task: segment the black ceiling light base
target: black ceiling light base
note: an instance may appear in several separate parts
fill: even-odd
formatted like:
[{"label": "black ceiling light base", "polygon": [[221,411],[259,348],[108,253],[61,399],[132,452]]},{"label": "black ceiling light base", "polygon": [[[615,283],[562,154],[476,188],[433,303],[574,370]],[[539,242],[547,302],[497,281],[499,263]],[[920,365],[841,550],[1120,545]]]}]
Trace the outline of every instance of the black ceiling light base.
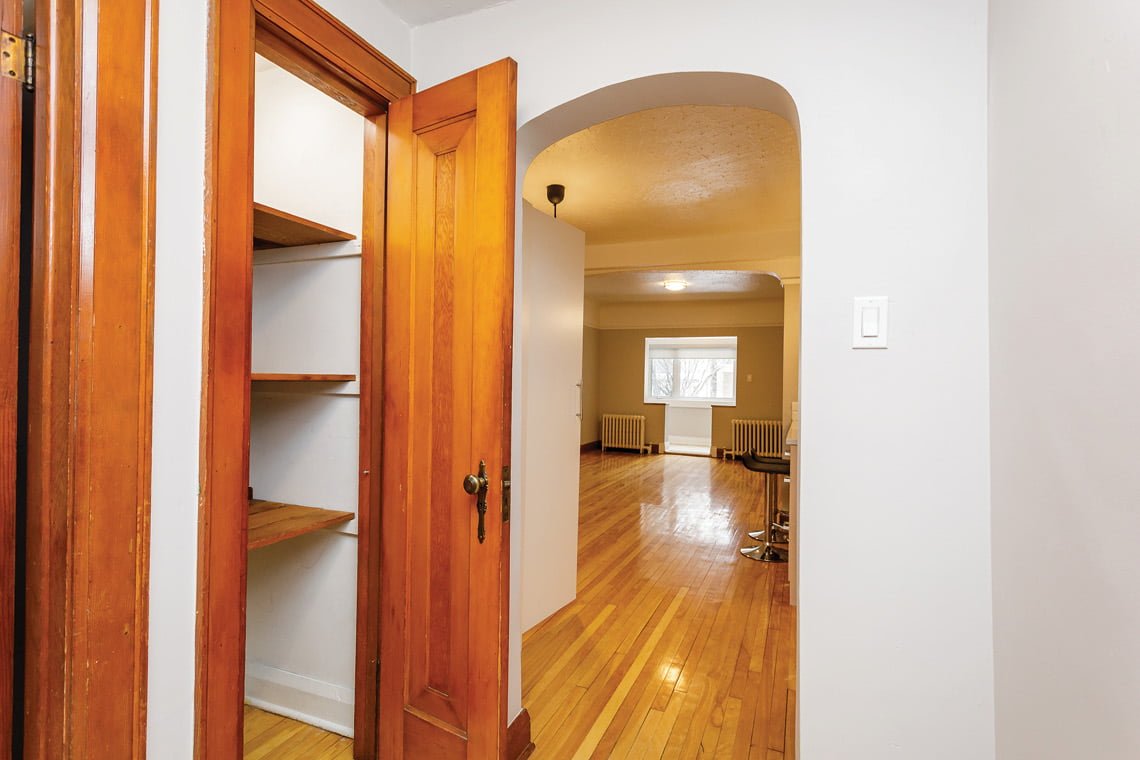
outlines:
[{"label": "black ceiling light base", "polygon": [[557,207],[565,199],[565,187],[560,184],[551,184],[546,187],[548,201],[552,204],[554,211],[554,217],[557,218]]}]

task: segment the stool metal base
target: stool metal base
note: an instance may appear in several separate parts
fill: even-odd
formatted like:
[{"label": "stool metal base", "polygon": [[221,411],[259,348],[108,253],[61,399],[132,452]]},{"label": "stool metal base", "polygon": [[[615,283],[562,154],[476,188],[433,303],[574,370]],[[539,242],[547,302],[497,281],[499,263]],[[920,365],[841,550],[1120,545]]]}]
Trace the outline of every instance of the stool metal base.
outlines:
[{"label": "stool metal base", "polygon": [[744,555],[756,561],[771,563],[785,563],[788,561],[786,556],[778,549],[770,544],[766,544],[763,550],[754,554]]},{"label": "stool metal base", "polygon": [[788,561],[786,557],[781,550],[774,546],[768,543],[750,547],[745,547],[740,549],[741,555],[749,559],[762,562],[775,563],[784,563]]},{"label": "stool metal base", "polygon": [[747,535],[750,539],[758,541],[762,540],[765,534],[765,530],[755,530],[747,533]]}]

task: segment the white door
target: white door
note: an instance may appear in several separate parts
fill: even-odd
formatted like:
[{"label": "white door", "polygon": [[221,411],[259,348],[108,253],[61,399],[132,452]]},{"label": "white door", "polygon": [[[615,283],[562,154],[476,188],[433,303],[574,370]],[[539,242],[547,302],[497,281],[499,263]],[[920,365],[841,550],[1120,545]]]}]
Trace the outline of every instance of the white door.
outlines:
[{"label": "white door", "polygon": [[576,593],[580,443],[580,386],[582,371],[583,309],[585,236],[581,231],[525,204],[523,208],[522,303],[519,319],[523,346],[519,411],[523,428],[522,452],[515,452],[516,494],[520,496],[518,514],[522,521],[520,618],[525,631],[575,599]]}]

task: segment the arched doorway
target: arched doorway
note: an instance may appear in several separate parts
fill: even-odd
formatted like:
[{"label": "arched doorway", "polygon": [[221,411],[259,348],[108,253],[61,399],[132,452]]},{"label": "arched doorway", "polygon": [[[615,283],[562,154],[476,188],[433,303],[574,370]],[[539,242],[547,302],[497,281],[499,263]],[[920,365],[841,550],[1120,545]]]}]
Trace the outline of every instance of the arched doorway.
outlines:
[{"label": "arched doorway", "polygon": [[[759,109],[776,115],[790,124],[798,148],[798,118],[792,97],[776,83],[756,76],[718,72],[686,72],[645,77],[610,86],[570,101],[524,124],[518,132],[518,184],[521,189],[527,170],[542,151],[566,137],[600,123],[654,108],[691,105],[734,106]],[[785,292],[784,316],[795,323],[790,344],[783,353],[788,371],[784,381],[785,430],[791,400],[797,397],[798,379],[799,244],[800,232],[798,225],[780,238],[757,244],[752,251],[732,253],[728,261],[712,259],[670,258],[616,260],[610,268],[614,271],[668,271],[668,267],[692,269],[728,269],[775,274],[781,281]],[[524,517],[513,524],[511,596],[509,714],[515,715],[522,706],[522,624],[520,613],[523,538],[521,534],[526,508],[525,500],[520,506]],[[522,364],[527,354],[530,336],[517,330],[526,322],[516,318],[515,413],[513,424],[515,494],[525,493],[529,471],[528,458],[540,455],[525,443],[523,432],[525,412],[520,396]],[[520,244],[516,246],[516,314],[530,307],[524,272],[526,244],[520,225]]]}]

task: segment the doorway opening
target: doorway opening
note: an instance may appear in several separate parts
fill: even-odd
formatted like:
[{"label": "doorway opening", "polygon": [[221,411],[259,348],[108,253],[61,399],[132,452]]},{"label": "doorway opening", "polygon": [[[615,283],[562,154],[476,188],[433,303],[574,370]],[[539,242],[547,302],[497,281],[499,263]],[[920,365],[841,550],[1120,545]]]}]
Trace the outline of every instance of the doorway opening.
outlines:
[{"label": "doorway opening", "polygon": [[[705,746],[748,747],[795,755],[795,618],[789,566],[752,562],[737,552],[751,532],[768,529],[770,506],[784,513],[796,484],[746,470],[736,459],[747,452],[783,458],[798,386],[800,189],[798,121],[789,95],[768,80],[728,74],[675,74],[616,84],[555,109],[521,128],[519,138],[524,204],[516,312],[524,317],[515,337],[522,365],[516,364],[516,461],[522,494],[512,594],[512,661],[537,745],[568,753]],[[555,222],[543,190],[551,183],[565,187]],[[705,736],[712,715],[733,716],[730,727]],[[569,277],[577,262],[583,290],[575,292]],[[577,337],[569,327],[575,307],[582,316]]]},{"label": "doorway opening", "polygon": [[[366,119],[269,60],[257,56],[254,81],[254,229],[253,236],[248,545],[245,672],[245,756],[261,754],[282,733],[275,730],[286,718],[338,734],[347,748],[353,736],[359,527],[361,399],[362,250]],[[297,730],[289,745],[301,750],[308,734],[314,743],[328,741],[322,733]]]}]

